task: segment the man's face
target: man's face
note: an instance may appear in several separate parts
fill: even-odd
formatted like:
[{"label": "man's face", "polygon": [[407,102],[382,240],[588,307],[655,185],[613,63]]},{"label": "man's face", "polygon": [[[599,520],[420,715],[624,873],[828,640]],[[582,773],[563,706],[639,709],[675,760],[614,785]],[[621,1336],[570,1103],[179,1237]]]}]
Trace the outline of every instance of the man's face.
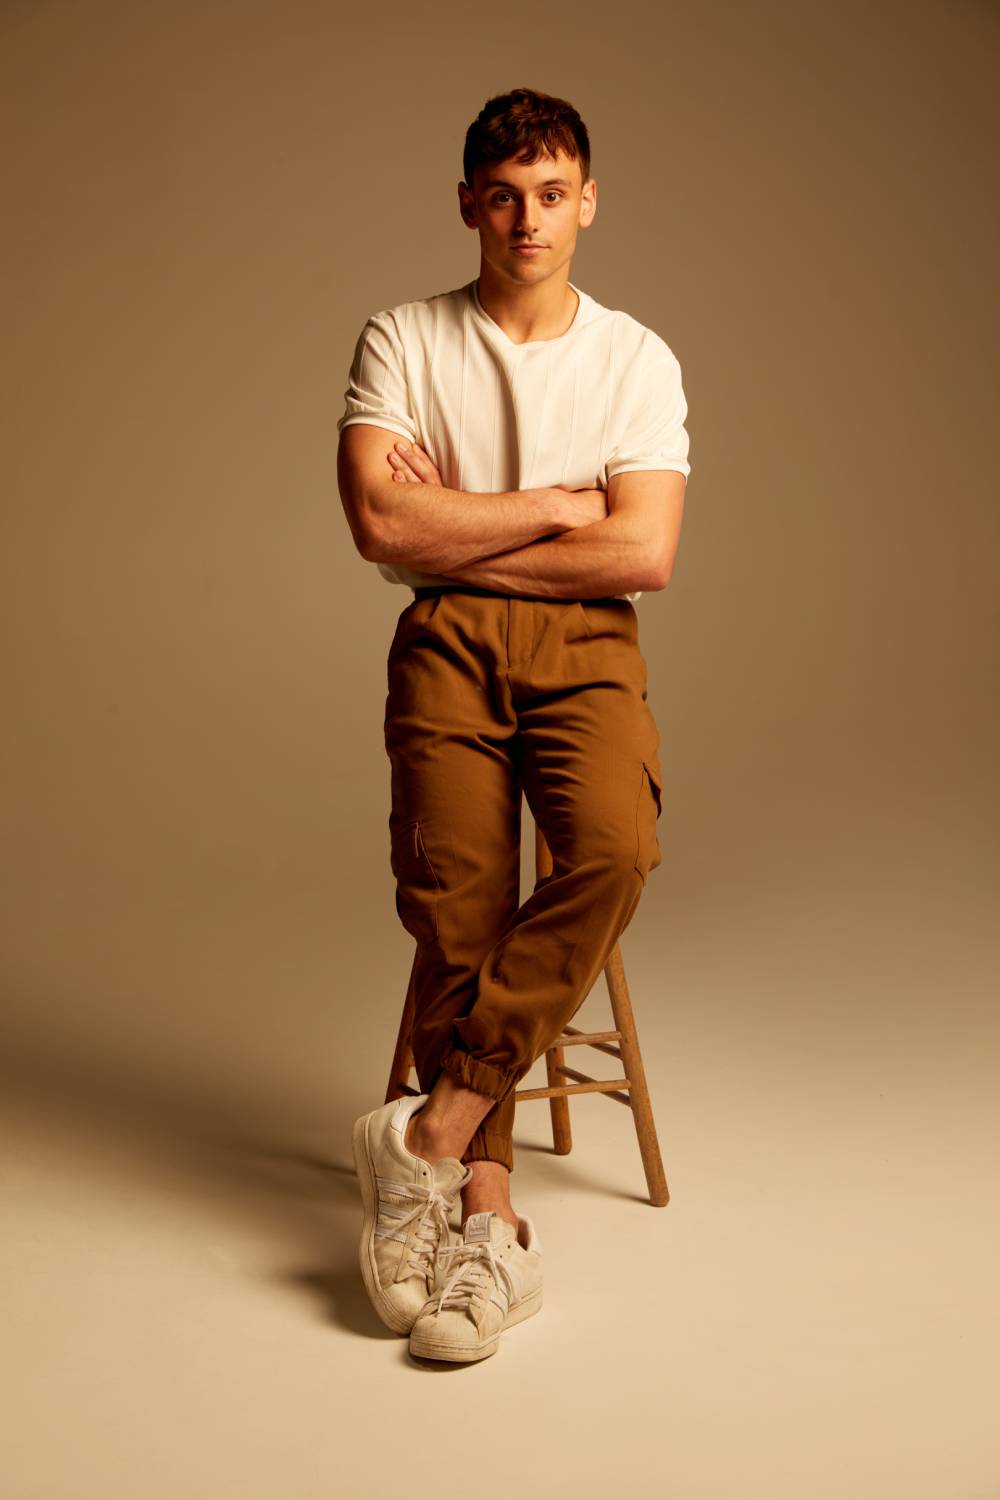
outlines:
[{"label": "man's face", "polygon": [[[596,210],[596,184],[592,178],[582,184],[579,161],[560,152],[556,157],[544,156],[529,166],[510,160],[475,168],[472,193],[464,183],[459,184],[460,205],[464,222],[479,231],[483,259],[503,278],[525,286],[542,282],[573,259],[578,229],[589,225]],[[541,247],[521,254],[518,247],[531,244]]]}]

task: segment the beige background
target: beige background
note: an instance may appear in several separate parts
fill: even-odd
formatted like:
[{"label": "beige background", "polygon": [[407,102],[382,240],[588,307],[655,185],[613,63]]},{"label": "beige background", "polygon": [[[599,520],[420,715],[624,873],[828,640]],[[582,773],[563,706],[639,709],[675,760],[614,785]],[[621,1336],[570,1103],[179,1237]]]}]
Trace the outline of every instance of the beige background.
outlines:
[{"label": "beige background", "polygon": [[[3,8],[4,263],[3,1199],[3,1500],[101,1500],[443,1493],[599,1495],[612,1483],[685,1500],[983,1500],[1000,1494],[997,1427],[997,704],[996,197],[998,10],[987,3],[536,6],[343,9],[314,0],[242,3],[6,3]],[[370,1312],[355,1264],[360,1212],[348,1137],[353,1118],[381,1101],[411,950],[393,911],[382,722],[385,649],[408,596],[354,553],[335,487],[335,426],[354,340],[368,312],[458,285],[478,273],[478,242],[456,211],[464,131],[487,97],[521,83],[571,98],[591,129],[599,214],[579,243],[572,280],[658,330],[683,361],[694,472],[674,581],[637,604],[667,779],[663,856],[623,944],[673,1201],[649,1208],[628,1112],[597,1098],[575,1103],[575,1153],[551,1156],[544,1104],[520,1108],[513,1202],[539,1226],[547,1258],[547,1306],[481,1367],[422,1370]],[[606,1018],[602,980],[580,1019]]]}]

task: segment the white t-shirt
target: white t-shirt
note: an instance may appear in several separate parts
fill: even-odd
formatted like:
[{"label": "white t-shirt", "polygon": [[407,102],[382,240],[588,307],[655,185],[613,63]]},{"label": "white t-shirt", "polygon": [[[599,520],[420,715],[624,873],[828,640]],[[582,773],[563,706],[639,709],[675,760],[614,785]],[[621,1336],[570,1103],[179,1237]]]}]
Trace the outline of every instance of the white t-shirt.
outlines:
[{"label": "white t-shirt", "polygon": [[[624,311],[608,309],[570,282],[580,298],[574,321],[560,337],[515,344],[484,310],[475,279],[460,288],[375,313],[365,323],[356,346],[338,432],[351,423],[368,423],[395,431],[423,447],[437,467],[445,487],[473,492],[499,493],[548,486],[606,489],[611,475],[628,471],[672,469],[689,476],[687,410],[679,361],[664,340]],[[455,581],[392,564],[377,564],[387,581],[414,587]],[[633,601],[642,596],[638,591],[616,595]]]}]

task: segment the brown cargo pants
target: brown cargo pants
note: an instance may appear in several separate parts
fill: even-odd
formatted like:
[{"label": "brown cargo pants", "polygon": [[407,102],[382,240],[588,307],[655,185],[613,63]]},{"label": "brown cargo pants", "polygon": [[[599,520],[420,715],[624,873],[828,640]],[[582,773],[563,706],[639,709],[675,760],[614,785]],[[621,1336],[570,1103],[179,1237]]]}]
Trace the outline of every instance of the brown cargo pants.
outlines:
[{"label": "brown cargo pants", "polygon": [[[420,1089],[429,1093],[441,1069],[495,1100],[462,1159],[491,1159],[513,1168],[514,1087],[580,1008],[638,906],[648,873],[662,861],[656,826],[663,807],[658,731],[647,701],[647,675],[633,602],[616,598],[577,600],[516,597],[458,584],[452,589],[420,589],[399,617],[388,655],[385,742],[391,765],[390,847],[398,916],[417,944],[414,961],[415,1019],[411,1042]],[[521,791],[553,854],[553,872],[520,904]]]}]

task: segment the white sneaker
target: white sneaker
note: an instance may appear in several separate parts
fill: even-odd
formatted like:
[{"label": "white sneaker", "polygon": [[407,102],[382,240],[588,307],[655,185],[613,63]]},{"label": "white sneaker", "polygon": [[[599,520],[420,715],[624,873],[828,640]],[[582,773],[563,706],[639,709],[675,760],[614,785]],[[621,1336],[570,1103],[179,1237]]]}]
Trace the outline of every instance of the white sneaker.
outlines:
[{"label": "white sneaker", "polygon": [[359,1259],[365,1286],[380,1318],[397,1333],[407,1334],[432,1288],[437,1250],[452,1238],[448,1216],[458,1191],[472,1178],[472,1170],[455,1157],[445,1157],[432,1164],[411,1152],[403,1142],[409,1118],[422,1107],[429,1095],[423,1094],[396,1099],[359,1118],[354,1124],[352,1143],[364,1210]]},{"label": "white sneaker", "polygon": [[517,1229],[493,1210],[471,1214],[465,1223],[462,1241],[450,1244],[446,1240],[439,1246],[432,1292],[410,1330],[409,1352],[423,1358],[454,1361],[475,1361],[496,1353],[502,1331],[539,1311],[542,1301],[542,1244],[530,1219],[519,1216]]}]

